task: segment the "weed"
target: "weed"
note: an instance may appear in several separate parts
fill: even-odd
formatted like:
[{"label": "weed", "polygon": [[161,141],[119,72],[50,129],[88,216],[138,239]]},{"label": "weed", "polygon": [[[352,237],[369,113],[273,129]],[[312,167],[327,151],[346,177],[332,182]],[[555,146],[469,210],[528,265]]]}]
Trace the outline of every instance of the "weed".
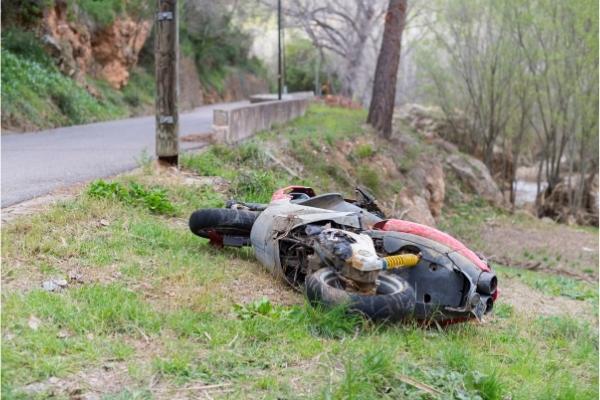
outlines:
[{"label": "weed", "polygon": [[151,211],[158,214],[173,215],[175,212],[175,208],[169,200],[165,189],[155,187],[149,189],[135,182],[130,182],[128,187],[118,182],[107,182],[103,180],[96,180],[90,184],[87,192],[90,197],[95,198],[105,198],[120,201],[128,205],[140,206],[144,206]]},{"label": "weed", "polygon": [[362,144],[358,146],[354,149],[353,154],[359,159],[365,159],[370,157],[375,154],[371,144],[365,143],[367,144]]},{"label": "weed", "polygon": [[273,192],[277,189],[277,181],[273,173],[267,170],[268,171],[258,171],[240,172],[234,181],[232,187],[234,195],[237,199],[244,201],[262,203],[267,203],[269,202]]},{"label": "weed", "polygon": [[287,316],[290,312],[290,310],[286,310],[280,307],[274,307],[268,298],[264,297],[261,299],[245,305],[238,304],[234,305],[234,312],[243,320],[245,320],[259,316],[271,317],[276,319]]}]

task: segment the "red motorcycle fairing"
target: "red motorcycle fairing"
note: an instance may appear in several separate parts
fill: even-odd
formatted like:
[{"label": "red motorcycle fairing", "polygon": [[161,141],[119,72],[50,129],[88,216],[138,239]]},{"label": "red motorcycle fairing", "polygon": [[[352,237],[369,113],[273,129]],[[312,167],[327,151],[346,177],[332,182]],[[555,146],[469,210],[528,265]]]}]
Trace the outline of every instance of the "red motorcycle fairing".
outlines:
[{"label": "red motorcycle fairing", "polygon": [[[477,256],[473,251],[466,247],[463,243],[451,236],[434,228],[424,225],[408,221],[395,219],[388,219],[376,223],[372,228],[376,230],[392,231],[411,234],[429,239],[444,245],[465,257],[483,271],[487,272],[491,272],[490,267]],[[497,289],[492,296],[495,301],[498,296],[499,292]]]}]

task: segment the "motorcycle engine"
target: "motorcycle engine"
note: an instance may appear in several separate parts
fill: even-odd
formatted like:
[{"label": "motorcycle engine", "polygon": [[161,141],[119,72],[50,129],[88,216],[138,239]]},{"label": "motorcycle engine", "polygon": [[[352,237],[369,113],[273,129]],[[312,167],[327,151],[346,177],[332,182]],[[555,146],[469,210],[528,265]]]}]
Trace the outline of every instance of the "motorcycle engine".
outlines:
[{"label": "motorcycle engine", "polygon": [[379,272],[385,268],[385,261],[377,255],[373,242],[370,236],[334,228],[324,228],[319,233],[313,232],[306,232],[310,235],[315,236],[314,247],[322,262],[326,265],[332,267],[336,270],[348,289],[365,294],[373,294],[376,289],[376,283]]}]

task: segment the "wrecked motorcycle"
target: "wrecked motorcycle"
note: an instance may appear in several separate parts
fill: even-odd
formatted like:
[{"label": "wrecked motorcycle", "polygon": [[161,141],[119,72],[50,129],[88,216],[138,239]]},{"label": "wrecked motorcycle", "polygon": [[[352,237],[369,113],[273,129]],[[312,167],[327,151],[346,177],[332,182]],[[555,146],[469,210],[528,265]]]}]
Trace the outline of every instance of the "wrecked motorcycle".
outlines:
[{"label": "wrecked motorcycle", "polygon": [[291,186],[275,191],[269,204],[260,204],[229,201],[223,209],[199,209],[190,216],[189,227],[194,234],[209,239],[214,246],[252,246],[259,262],[275,275],[283,279],[296,289],[304,290],[310,302],[332,307],[341,304],[374,320],[396,321],[411,318],[423,321],[435,321],[449,323],[475,318],[480,319],[491,310],[498,295],[497,280],[488,263],[453,237],[434,228],[398,219],[387,219],[370,194],[361,188],[356,188],[357,200],[344,199],[339,193],[316,194],[311,187]]}]

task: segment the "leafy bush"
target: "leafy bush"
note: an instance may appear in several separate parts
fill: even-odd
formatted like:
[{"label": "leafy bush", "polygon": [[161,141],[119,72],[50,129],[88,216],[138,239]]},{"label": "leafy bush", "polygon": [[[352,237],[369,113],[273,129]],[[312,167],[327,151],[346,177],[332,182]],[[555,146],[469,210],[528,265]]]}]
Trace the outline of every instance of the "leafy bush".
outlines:
[{"label": "leafy bush", "polygon": [[117,200],[129,205],[138,206],[143,206],[155,213],[162,214],[171,215],[175,213],[175,208],[168,198],[165,189],[159,188],[147,188],[135,182],[131,182],[127,187],[119,182],[107,182],[103,180],[96,180],[90,184],[87,192],[90,197],[97,198],[103,198]]},{"label": "leafy bush", "polygon": [[[328,61],[327,59],[319,59],[319,52],[308,39],[293,37],[286,45],[286,62],[285,79],[289,91],[311,91],[315,90],[315,73],[317,65],[319,66],[319,80],[321,85],[325,82],[328,76],[325,66]],[[334,82],[328,82],[337,90],[340,86],[338,81],[334,78]]]}]

